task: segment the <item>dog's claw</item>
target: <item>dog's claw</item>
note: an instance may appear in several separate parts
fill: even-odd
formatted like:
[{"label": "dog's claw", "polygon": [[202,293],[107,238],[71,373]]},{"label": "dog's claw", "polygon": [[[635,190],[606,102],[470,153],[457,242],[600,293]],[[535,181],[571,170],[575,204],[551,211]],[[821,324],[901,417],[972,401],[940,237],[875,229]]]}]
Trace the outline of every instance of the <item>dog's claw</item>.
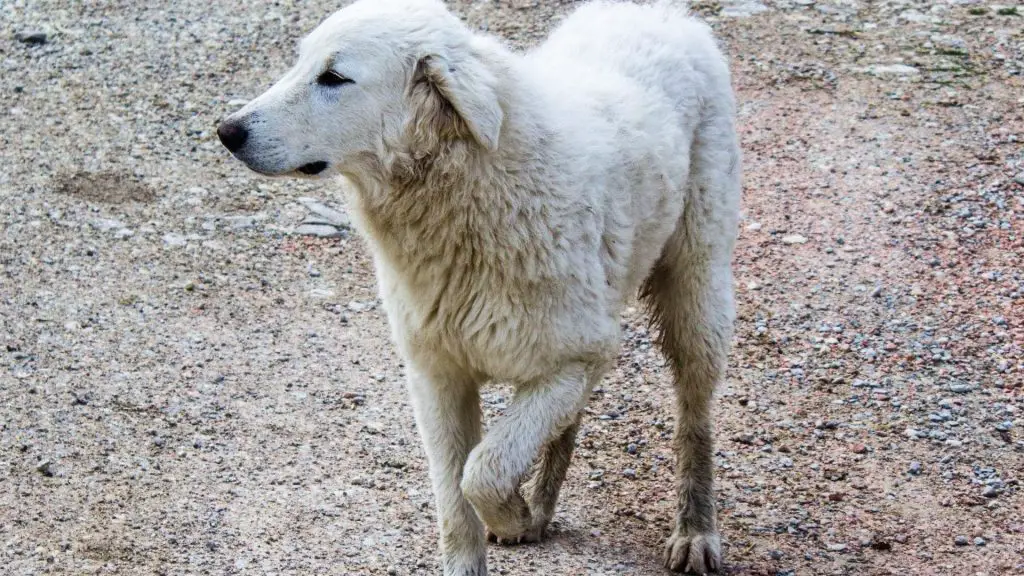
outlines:
[{"label": "dog's claw", "polygon": [[489,529],[487,531],[487,538],[489,542],[495,543],[506,546],[512,546],[539,542],[542,538],[544,530],[536,528],[532,528],[523,533],[512,536],[500,536],[496,534]]}]

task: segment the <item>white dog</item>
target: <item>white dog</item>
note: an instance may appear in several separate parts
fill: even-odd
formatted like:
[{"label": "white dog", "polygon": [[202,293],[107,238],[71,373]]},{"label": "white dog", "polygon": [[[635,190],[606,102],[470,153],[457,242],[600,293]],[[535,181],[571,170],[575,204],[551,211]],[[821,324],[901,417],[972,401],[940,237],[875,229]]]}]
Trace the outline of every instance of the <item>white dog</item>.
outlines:
[{"label": "white dog", "polygon": [[[274,87],[231,116],[218,129],[225,146],[252,169],[267,175],[343,175],[352,185],[348,193],[352,212],[375,257],[380,290],[396,343],[407,360],[409,389],[429,462],[437,509],[445,575],[486,574],[485,533],[502,542],[536,541],[551,519],[574,445],[581,408],[618,353],[621,309],[638,291],[649,307],[676,382],[678,413],[676,432],[678,503],[675,525],[664,552],[668,568],[704,573],[722,566],[712,484],[712,428],[709,415],[713,390],[723,374],[734,316],[731,259],[738,219],[740,163],[728,66],[706,26],[666,6],[596,3],[577,10],[538,48],[522,56],[468,29],[437,0],[361,0],[332,15],[302,42],[297,64]],[[479,387],[490,381],[511,382],[517,391],[505,417],[482,436]]]}]

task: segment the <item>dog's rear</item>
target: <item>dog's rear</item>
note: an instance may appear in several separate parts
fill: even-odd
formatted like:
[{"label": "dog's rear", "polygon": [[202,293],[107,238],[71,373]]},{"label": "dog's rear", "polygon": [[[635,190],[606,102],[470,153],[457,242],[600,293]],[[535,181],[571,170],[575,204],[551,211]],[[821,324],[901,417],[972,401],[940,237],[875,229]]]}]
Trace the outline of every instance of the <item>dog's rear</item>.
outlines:
[{"label": "dog's rear", "polygon": [[[734,318],[731,260],[737,225],[740,190],[740,153],[734,127],[734,102],[727,63],[706,25],[688,17],[671,5],[642,6],[620,3],[595,3],[577,10],[530,58],[553,68],[560,75],[587,74],[592,68],[625,76],[650,91],[660,91],[674,103],[680,123],[694,122],[691,147],[674,151],[689,156],[687,183],[680,192],[686,195],[682,211],[667,242],[655,248],[660,255],[642,286],[641,294],[660,333],[660,345],[672,368],[676,391],[678,418],[674,444],[677,457],[677,524],[665,548],[665,563],[671,569],[701,573],[718,570],[721,565],[720,539],[717,532],[712,469],[713,440],[710,412],[712,392],[724,374]],[[657,219],[656,213],[634,215],[640,219]]]}]

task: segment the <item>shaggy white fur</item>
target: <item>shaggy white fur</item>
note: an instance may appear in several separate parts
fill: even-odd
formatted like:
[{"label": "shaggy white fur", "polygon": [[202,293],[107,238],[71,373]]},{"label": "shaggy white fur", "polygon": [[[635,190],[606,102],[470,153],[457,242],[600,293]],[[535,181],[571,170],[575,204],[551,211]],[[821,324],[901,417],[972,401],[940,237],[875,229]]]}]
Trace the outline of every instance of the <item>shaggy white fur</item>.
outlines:
[{"label": "shaggy white fur", "polygon": [[[361,0],[333,14],[302,42],[298,63],[276,86],[227,119],[219,131],[226,145],[253,169],[268,175],[344,175],[354,216],[374,255],[382,297],[398,348],[407,360],[409,389],[428,457],[436,499],[445,575],[462,576],[486,574],[485,529],[501,543],[539,539],[550,519],[571,456],[578,419],[593,386],[607,370],[619,350],[621,307],[639,292],[650,307],[675,378],[679,414],[676,434],[678,497],[676,525],[664,552],[668,568],[701,572],[718,570],[721,560],[712,489],[710,400],[724,370],[734,313],[730,262],[739,215],[740,163],[728,66],[707,27],[668,6],[596,3],[579,8],[539,48],[520,56],[493,39],[472,33],[437,0]],[[505,417],[482,436],[478,387],[490,381],[511,382],[517,391]]]}]

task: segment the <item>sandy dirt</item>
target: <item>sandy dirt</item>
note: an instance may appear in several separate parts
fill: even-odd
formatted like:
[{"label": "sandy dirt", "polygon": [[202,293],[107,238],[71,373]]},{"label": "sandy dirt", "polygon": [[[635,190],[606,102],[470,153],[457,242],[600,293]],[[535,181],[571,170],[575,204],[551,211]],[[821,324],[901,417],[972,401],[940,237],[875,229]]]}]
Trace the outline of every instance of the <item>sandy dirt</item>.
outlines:
[{"label": "sandy dirt", "polygon": [[[338,5],[322,1],[76,2],[5,0],[0,12],[0,574],[262,575],[437,574],[435,517],[423,457],[404,390],[402,369],[377,302],[371,263],[361,241],[339,228],[327,239],[292,233],[309,216],[307,196],[344,211],[337,185],[261,179],[224,153],[213,134],[217,121],[268,86],[291,62],[295,41]],[[1024,6],[970,1],[732,0],[693,5],[712,24],[732,58],[745,157],[744,215],[735,262],[740,315],[730,369],[717,400],[717,488],[729,575],[1024,574]],[[672,511],[671,387],[641,312],[629,309],[622,358],[591,401],[551,536],[542,544],[489,551],[492,574],[657,574]],[[525,48],[537,42],[573,4],[553,1],[453,2],[469,23]],[[498,386],[484,395],[489,418],[505,409],[508,391]]]}]

